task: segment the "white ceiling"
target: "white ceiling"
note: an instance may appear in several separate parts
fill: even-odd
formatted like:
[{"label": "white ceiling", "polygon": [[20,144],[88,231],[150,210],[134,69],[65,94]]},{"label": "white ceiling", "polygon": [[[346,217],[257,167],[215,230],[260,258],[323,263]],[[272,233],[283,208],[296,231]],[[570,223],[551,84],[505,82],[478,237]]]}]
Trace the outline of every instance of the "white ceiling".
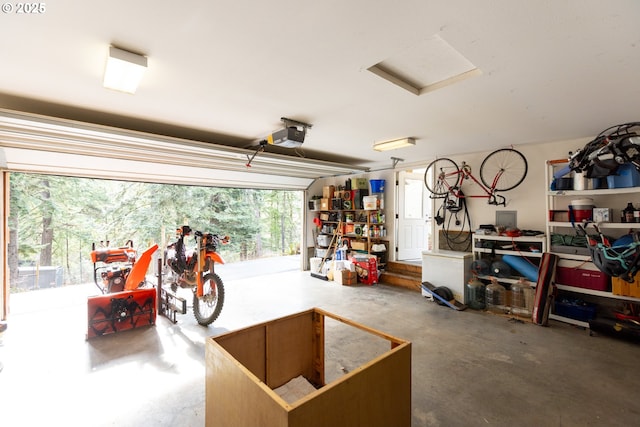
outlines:
[{"label": "white ceiling", "polygon": [[[174,1],[140,0],[43,2],[47,10],[40,14],[0,13],[0,107],[246,148],[281,126],[281,116],[313,124],[301,150],[309,157],[341,161],[374,168],[391,163],[390,156],[401,157],[408,163],[423,162],[435,156],[487,150],[505,146],[589,137],[614,124],[640,120],[640,2],[636,0],[438,1],[416,0],[375,1],[369,0]],[[421,95],[412,94],[366,70],[370,67],[420,49],[436,36],[454,48],[464,59],[479,68],[482,74]],[[147,55],[149,68],[136,95],[129,95],[102,88],[102,76],[109,44]],[[417,140],[415,147],[384,153],[372,151],[373,142],[409,136]],[[415,52],[425,72],[441,63],[439,53],[430,65],[428,52]]]}]

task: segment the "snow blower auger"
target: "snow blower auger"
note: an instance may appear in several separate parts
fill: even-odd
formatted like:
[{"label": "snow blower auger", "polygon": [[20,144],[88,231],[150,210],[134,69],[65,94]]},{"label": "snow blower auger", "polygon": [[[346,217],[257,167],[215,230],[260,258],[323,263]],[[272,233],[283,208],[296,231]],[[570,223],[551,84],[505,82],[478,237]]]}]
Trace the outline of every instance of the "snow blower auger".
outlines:
[{"label": "snow blower auger", "polygon": [[136,260],[137,252],[133,249],[133,245],[130,240],[124,247],[116,248],[102,248],[96,249],[94,244],[91,256],[94,266],[94,282],[103,295],[88,297],[88,322],[87,339],[95,337],[149,325],[154,325],[156,320],[157,289],[146,285],[145,277],[153,254],[158,248],[157,243],[151,246]]}]

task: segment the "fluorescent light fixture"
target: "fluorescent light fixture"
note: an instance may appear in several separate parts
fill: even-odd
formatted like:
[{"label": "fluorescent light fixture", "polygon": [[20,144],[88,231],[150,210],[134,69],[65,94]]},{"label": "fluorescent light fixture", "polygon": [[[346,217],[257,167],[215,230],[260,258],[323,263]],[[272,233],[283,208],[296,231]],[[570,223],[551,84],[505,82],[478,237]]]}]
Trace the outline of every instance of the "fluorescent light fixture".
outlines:
[{"label": "fluorescent light fixture", "polygon": [[412,138],[403,138],[399,139],[374,143],[373,149],[377,151],[387,151],[411,146],[415,145],[415,140]]},{"label": "fluorescent light fixture", "polygon": [[147,58],[143,56],[114,47],[110,45],[109,54],[105,71],[103,85],[107,88],[124,92],[134,94],[147,68]]}]

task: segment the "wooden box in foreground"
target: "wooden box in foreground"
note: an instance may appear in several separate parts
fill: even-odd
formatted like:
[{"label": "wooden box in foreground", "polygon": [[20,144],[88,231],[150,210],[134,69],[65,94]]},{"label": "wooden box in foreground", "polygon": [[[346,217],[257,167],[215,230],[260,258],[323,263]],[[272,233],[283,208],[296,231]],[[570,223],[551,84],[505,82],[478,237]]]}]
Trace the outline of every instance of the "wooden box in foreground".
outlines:
[{"label": "wooden box in foreground", "polygon": [[[368,426],[411,426],[411,343],[391,336],[316,308],[207,339],[206,346],[206,426],[260,427]],[[372,335],[386,342],[386,349],[369,361],[325,384],[325,321],[328,317],[349,326],[349,332]],[[301,376],[316,388],[292,403],[288,403],[274,390]]]}]

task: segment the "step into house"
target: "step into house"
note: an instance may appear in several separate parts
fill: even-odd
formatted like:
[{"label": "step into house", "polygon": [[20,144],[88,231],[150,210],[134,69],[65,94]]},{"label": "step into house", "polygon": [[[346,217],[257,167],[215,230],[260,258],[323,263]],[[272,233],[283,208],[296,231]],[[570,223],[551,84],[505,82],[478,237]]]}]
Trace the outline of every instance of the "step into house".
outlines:
[{"label": "step into house", "polygon": [[422,276],[422,266],[420,261],[411,262],[395,261],[391,261],[386,264],[386,268],[379,278],[380,283],[383,283],[388,285],[402,287],[419,292],[421,290]]}]

